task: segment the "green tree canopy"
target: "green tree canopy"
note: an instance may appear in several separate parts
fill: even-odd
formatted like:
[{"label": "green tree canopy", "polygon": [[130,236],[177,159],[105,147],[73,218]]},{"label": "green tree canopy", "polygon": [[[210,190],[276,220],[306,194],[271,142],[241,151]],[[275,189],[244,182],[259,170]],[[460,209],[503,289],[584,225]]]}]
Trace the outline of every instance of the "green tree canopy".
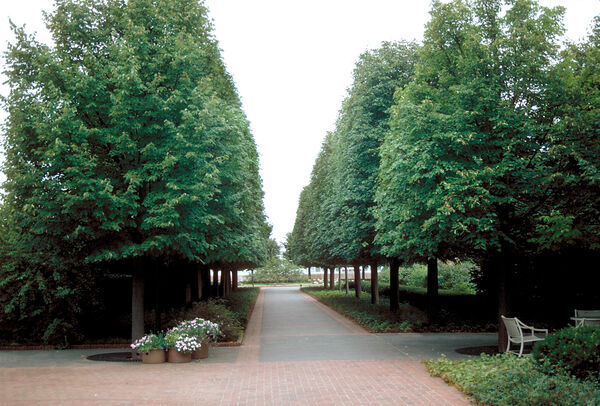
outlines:
[{"label": "green tree canopy", "polygon": [[[157,258],[172,258],[195,262],[257,263],[265,259],[269,228],[265,221],[262,202],[263,193],[258,172],[258,154],[232,80],[226,73],[205,7],[196,0],[56,0],[56,9],[45,17],[54,42],[51,47],[37,42],[22,29],[15,27],[16,41],[9,47],[6,70],[11,91],[4,102],[9,112],[6,128],[5,196],[1,210],[7,234],[2,241],[2,303],[7,313],[21,308],[20,318],[77,311],[79,300],[75,294],[94,276],[87,271],[93,266],[133,259],[138,264]],[[61,323],[60,319],[52,319],[51,327]]]}]

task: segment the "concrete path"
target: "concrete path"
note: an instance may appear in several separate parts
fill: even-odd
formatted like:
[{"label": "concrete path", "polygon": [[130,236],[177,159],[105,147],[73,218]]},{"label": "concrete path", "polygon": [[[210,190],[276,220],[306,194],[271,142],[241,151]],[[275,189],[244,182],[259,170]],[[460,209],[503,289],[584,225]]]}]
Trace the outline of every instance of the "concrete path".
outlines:
[{"label": "concrete path", "polygon": [[467,405],[472,404],[458,392],[439,379],[430,377],[420,361],[425,358],[435,358],[442,354],[455,358],[466,357],[453,352],[456,348],[494,344],[496,337],[490,334],[371,334],[294,288],[263,288],[260,294],[248,327],[243,347],[212,347],[209,359],[187,364],[166,364],[151,365],[87,361],[87,355],[116,350],[22,351],[0,351],[0,405],[307,405]]}]

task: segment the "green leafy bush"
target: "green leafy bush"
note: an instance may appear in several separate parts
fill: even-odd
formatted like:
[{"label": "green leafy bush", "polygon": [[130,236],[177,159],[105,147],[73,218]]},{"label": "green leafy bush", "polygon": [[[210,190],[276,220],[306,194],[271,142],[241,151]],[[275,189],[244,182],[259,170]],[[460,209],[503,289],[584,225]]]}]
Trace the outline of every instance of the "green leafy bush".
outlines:
[{"label": "green leafy bush", "polygon": [[172,310],[167,314],[168,326],[173,327],[183,320],[190,320],[198,317],[218,323],[221,327],[223,335],[219,340],[224,342],[237,341],[242,338],[245,327],[247,323],[250,310],[258,294],[259,288],[240,288],[239,290],[231,293],[231,296],[225,299],[221,298],[198,302],[193,303],[192,308],[187,308]]},{"label": "green leafy bush", "polygon": [[600,329],[588,326],[578,328],[572,327],[564,328],[550,335],[543,341],[536,343],[533,349],[532,354],[536,364],[541,371],[549,374],[566,373],[582,379],[590,378],[598,380],[600,377]]},{"label": "green leafy bush", "polygon": [[300,269],[289,261],[276,259],[278,260],[269,262],[265,267],[257,269],[249,278],[254,283],[295,283],[308,281],[308,277],[301,268]]},{"label": "green leafy bush", "polygon": [[473,398],[479,403],[491,406],[522,406],[541,405],[564,406],[571,405],[592,406],[600,404],[600,388],[591,381],[581,381],[565,375],[547,375],[540,371],[529,357],[518,358],[507,353],[495,356],[482,355],[478,358],[459,361],[451,361],[443,357],[436,361],[430,360],[424,362],[430,373],[434,376],[438,376]]},{"label": "green leafy bush", "polygon": [[[438,278],[440,292],[446,291],[454,293],[467,294],[476,294],[475,285],[472,280],[472,274],[476,269],[476,265],[469,261],[451,261],[443,262],[439,261]],[[427,267],[422,264],[414,264],[409,266],[404,266],[399,268],[399,282],[402,289],[409,289],[414,288],[425,293],[427,284]],[[380,295],[389,296],[389,267],[385,267],[378,273]],[[370,292],[370,281],[365,280],[361,281],[363,291]]]}]

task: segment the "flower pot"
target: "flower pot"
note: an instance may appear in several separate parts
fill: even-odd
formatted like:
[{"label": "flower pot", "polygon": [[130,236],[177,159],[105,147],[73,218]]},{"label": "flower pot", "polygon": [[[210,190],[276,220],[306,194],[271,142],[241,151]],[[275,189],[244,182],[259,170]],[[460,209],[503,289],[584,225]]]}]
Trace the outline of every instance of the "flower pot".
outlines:
[{"label": "flower pot", "polygon": [[175,348],[169,348],[168,353],[168,362],[171,363],[182,363],[191,362],[192,357],[192,353],[186,353],[180,352]]},{"label": "flower pot", "polygon": [[147,351],[141,353],[142,361],[143,363],[148,364],[153,364],[164,363],[166,360],[166,352],[162,349],[154,349],[152,350]]},{"label": "flower pot", "polygon": [[203,359],[208,357],[210,344],[208,342],[204,342],[199,349],[192,352],[192,359]]}]

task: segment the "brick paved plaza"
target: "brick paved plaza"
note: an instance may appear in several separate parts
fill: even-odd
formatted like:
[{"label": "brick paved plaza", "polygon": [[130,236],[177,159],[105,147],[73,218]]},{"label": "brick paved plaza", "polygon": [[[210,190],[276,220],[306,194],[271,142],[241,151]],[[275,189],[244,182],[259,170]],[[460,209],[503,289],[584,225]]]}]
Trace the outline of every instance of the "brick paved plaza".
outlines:
[{"label": "brick paved plaza", "polygon": [[86,359],[87,355],[116,350],[22,351],[0,351],[0,405],[301,405],[470,405],[470,401],[456,390],[446,385],[441,379],[430,377],[420,361],[425,358],[434,358],[443,353],[452,358],[464,357],[454,352],[455,348],[494,344],[496,336],[488,334],[370,334],[294,288],[267,288],[261,290],[242,347],[212,347],[209,359],[186,364],[157,364],[94,362]]}]

